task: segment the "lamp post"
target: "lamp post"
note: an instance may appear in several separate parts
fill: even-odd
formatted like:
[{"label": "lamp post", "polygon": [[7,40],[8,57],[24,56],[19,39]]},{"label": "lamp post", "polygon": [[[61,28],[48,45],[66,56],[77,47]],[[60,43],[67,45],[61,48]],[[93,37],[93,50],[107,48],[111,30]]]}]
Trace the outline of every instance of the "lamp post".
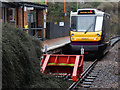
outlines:
[{"label": "lamp post", "polygon": [[77,11],[78,9],[78,0],[77,1]]},{"label": "lamp post", "polygon": [[[42,30],[43,37],[42,37],[44,42],[46,34],[46,21],[47,9],[45,8],[44,12],[44,16],[43,25],[44,23],[43,28],[43,32]],[[47,4],[47,0],[45,0],[45,4]]]},{"label": "lamp post", "polygon": [[64,1],[64,23],[66,21],[65,18],[65,13],[66,13],[65,9],[66,3],[65,5],[65,0]]}]

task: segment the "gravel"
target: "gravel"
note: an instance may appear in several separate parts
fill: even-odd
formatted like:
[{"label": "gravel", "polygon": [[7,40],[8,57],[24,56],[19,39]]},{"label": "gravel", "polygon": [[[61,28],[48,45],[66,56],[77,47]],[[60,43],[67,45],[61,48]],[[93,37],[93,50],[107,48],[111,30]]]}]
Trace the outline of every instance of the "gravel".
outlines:
[{"label": "gravel", "polygon": [[[91,88],[118,88],[118,76],[119,78],[118,71],[118,62],[116,62],[116,60],[118,57],[118,44],[115,45],[115,46],[111,48],[109,52],[103,59],[98,62],[94,69],[94,72],[97,73],[97,77],[94,81],[91,86]],[[84,70],[94,61],[84,61],[84,66],[83,70]]]}]

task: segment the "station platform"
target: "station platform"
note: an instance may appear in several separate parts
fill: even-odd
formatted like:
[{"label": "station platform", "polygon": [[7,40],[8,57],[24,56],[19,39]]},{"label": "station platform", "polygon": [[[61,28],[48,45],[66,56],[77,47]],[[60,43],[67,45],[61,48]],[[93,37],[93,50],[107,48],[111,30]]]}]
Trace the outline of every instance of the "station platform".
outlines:
[{"label": "station platform", "polygon": [[42,41],[42,52],[45,52],[45,48],[47,48],[47,51],[49,51],[63,46],[70,43],[70,36],[65,36],[67,37],[62,37],[54,39],[53,39]]}]

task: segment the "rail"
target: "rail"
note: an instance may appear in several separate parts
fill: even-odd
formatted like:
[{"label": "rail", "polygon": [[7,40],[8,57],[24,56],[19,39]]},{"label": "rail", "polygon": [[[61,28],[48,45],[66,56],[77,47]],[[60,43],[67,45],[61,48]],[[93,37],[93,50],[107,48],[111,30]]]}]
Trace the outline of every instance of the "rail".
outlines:
[{"label": "rail", "polygon": [[[44,28],[31,28],[31,30],[42,30]],[[23,28],[23,30],[28,30],[30,28]]]},{"label": "rail", "polygon": [[23,28],[24,31],[29,30],[31,31],[27,32],[31,35],[33,34],[33,31],[30,30],[35,30],[35,35],[33,36],[37,36],[38,35],[37,31],[41,31],[41,38],[44,42],[45,38],[43,36],[43,28],[29,28],[31,29],[27,28]]},{"label": "rail", "polygon": [[120,35],[118,35],[116,36],[110,38],[112,39],[120,37]]},{"label": "rail", "polygon": [[111,41],[111,47],[113,47],[119,40],[120,42],[120,36],[114,36],[116,37],[112,37],[110,41]]},{"label": "rail", "polygon": [[98,59],[96,59],[85,71],[81,74],[81,78],[76,82],[75,82],[66,90],[71,90],[76,88],[76,87],[86,76],[94,67],[97,63]]}]

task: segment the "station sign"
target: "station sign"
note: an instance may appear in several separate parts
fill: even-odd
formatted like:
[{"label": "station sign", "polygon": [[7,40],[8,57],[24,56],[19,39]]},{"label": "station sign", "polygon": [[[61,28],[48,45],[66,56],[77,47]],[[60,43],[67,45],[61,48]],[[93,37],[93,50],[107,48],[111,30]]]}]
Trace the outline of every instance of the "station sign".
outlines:
[{"label": "station sign", "polygon": [[[43,16],[44,20],[43,18],[44,26],[42,27],[46,28],[46,15],[44,13],[44,18]],[[45,11],[43,12],[45,13]]]},{"label": "station sign", "polygon": [[59,22],[59,26],[64,26],[64,22]]},{"label": "station sign", "polygon": [[34,10],[34,7],[27,7],[27,10]]},{"label": "station sign", "polygon": [[27,11],[27,7],[25,5],[24,10],[25,11]]},{"label": "station sign", "polygon": [[67,13],[64,13],[65,16],[67,16]]}]

